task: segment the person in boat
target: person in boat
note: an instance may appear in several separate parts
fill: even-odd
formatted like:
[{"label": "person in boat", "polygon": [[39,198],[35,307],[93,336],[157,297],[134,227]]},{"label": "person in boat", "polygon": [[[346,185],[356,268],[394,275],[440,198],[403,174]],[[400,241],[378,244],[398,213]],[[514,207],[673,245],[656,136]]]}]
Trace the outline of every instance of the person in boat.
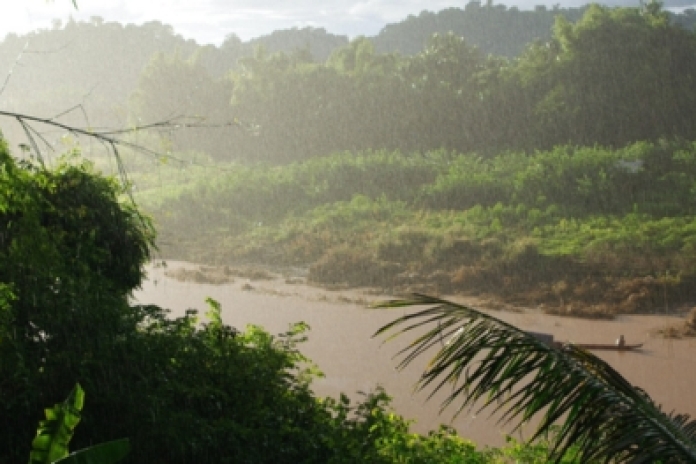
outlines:
[{"label": "person in boat", "polygon": [[623,335],[619,335],[621,336],[616,340],[616,346],[620,348],[622,348],[626,346],[625,339]]}]

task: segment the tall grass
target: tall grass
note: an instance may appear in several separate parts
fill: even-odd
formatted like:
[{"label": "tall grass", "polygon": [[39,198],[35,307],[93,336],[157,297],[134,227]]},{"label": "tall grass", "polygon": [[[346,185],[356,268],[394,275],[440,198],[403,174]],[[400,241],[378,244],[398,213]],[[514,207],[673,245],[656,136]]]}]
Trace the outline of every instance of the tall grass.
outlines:
[{"label": "tall grass", "polygon": [[[387,152],[342,153],[284,166],[257,165],[227,166],[228,170],[193,177],[189,185],[151,191],[142,205],[151,211],[171,246],[164,245],[165,254],[196,260],[250,260],[314,265],[316,280],[344,276],[347,281],[393,285],[403,274],[426,276],[439,272],[449,273],[452,287],[477,287],[488,281],[488,287],[510,288],[510,292],[533,287],[553,288],[556,279],[581,281],[583,277],[602,274],[602,279],[671,274],[690,278],[694,273],[696,229],[696,144],[680,141],[654,143],[637,143],[615,151],[596,147],[562,147],[532,154],[508,153],[485,159],[472,154],[454,154],[441,151],[422,154]],[[363,269],[373,266],[379,275],[364,281],[348,267]]]}]

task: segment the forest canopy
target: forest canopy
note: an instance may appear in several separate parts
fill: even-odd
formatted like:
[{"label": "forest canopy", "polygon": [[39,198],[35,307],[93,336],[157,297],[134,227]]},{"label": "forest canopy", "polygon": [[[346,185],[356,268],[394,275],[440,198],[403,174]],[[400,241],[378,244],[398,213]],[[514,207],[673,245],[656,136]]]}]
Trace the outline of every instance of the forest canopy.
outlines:
[{"label": "forest canopy", "polygon": [[[475,152],[489,156],[506,150],[523,151],[551,148],[559,144],[608,146],[618,148],[637,141],[654,141],[662,137],[694,138],[694,89],[696,38],[693,32],[668,20],[670,16],[651,4],[641,9],[612,9],[591,4],[576,23],[558,14],[548,40],[531,43],[519,57],[508,58],[484,53],[481,49],[452,33],[433,35],[419,54],[379,53],[373,40],[360,37],[335,50],[324,63],[315,62],[308,50],[291,53],[272,53],[261,47],[251,56],[242,57],[224,85],[212,77],[200,80],[202,88],[228,87],[232,99],[193,109],[196,114],[203,112],[220,121],[233,116],[258,128],[254,138],[243,132],[222,133],[208,152],[218,159],[241,159],[285,163],[346,150],[384,149],[417,152],[441,148],[462,153]],[[153,62],[139,83],[138,112],[151,118],[168,113],[160,95],[181,95],[185,86],[184,70],[196,65],[204,75],[202,62],[181,63],[178,70],[161,62]],[[182,87],[160,86],[158,92],[145,91],[155,85],[182,81]],[[181,146],[192,150],[197,143],[181,140]],[[180,79],[165,78],[176,74]]]},{"label": "forest canopy", "polygon": [[[22,37],[9,34],[0,45],[0,60],[9,66],[22,57],[2,94],[5,108],[50,118],[81,102],[85,112],[74,110],[59,117],[61,121],[94,127],[138,125],[185,114],[215,128],[162,133],[166,146],[173,139],[173,149],[203,152],[218,160],[264,161],[285,163],[345,150],[398,149],[407,152],[440,149],[491,155],[506,150],[547,149],[559,144],[598,144],[614,147],[641,140],[673,136],[692,139],[693,84],[694,15],[690,9],[678,15],[662,11],[656,2],[640,8],[610,8],[593,5],[577,9],[521,11],[503,6],[472,2],[463,8],[424,13],[388,26],[376,37],[340,38],[320,29],[289,29],[244,43],[232,34],[220,47],[201,46],[176,34],[171,27],[154,21],[141,26],[113,24],[96,18],[90,23],[69,22]],[[21,130],[9,124],[3,129],[10,140],[21,140]],[[252,132],[225,128],[233,121],[243,121]],[[112,49],[108,64],[95,50]],[[76,66],[61,66],[67,58]]]},{"label": "forest canopy", "polygon": [[[475,19],[499,32],[502,18],[537,18],[547,31],[517,54],[491,54],[480,35],[477,44],[452,31],[432,34],[417,52],[385,51],[378,38],[359,37],[344,43],[322,30],[285,31],[260,40],[255,48],[231,35],[220,47],[201,47],[176,35],[170,27],[156,22],[139,27],[100,22],[73,23],[36,34],[36,42],[73,35],[108,41],[137,36],[144,46],[122,49],[117,58],[140,70],[123,83],[116,100],[128,99],[121,111],[133,126],[185,114],[199,126],[154,134],[136,133],[131,140],[154,147],[149,156],[125,153],[137,196],[160,226],[162,250],[169,257],[204,260],[220,257],[299,264],[310,268],[310,277],[322,283],[342,278],[354,284],[409,285],[405,276],[419,274],[443,288],[490,290],[516,295],[537,287],[528,299],[565,302],[564,287],[598,271],[604,289],[621,279],[652,275],[669,281],[681,302],[688,300],[692,271],[686,258],[692,254],[692,157],[696,111],[694,14],[671,15],[653,1],[639,8],[610,8],[592,5],[576,10],[522,12],[488,4],[421,14],[385,28],[381,37],[416,27],[456,30]],[[658,284],[643,283],[615,294],[603,291],[608,300],[628,311],[645,310],[653,305]],[[291,36],[307,38],[307,46],[288,50]],[[536,270],[526,278],[510,276],[519,268]],[[355,239],[366,245],[358,252],[349,248]],[[22,43],[19,37],[7,37],[5,45]],[[205,243],[215,243],[217,252],[206,253]],[[353,273],[341,267],[340,262],[352,263]],[[324,59],[313,53],[323,43]],[[602,304],[592,300],[582,291],[586,304]],[[61,117],[78,118],[76,111]]]}]

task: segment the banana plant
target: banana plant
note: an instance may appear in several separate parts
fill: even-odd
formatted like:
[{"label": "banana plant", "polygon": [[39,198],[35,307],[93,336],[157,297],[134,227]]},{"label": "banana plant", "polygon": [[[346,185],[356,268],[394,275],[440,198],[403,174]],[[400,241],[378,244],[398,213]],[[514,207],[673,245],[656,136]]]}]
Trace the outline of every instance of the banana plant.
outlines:
[{"label": "banana plant", "polygon": [[129,439],[123,439],[107,442],[83,449],[70,454],[68,446],[76,427],[80,420],[85,394],[80,385],[77,383],[65,401],[45,410],[46,419],[40,422],[37,434],[32,443],[32,449],[30,453],[29,464],[110,464],[118,462],[129,452]]},{"label": "banana plant", "polygon": [[569,344],[560,347],[550,345],[515,327],[471,307],[420,294],[414,294],[410,298],[379,303],[375,307],[390,308],[424,305],[429,307],[403,316],[380,328],[374,336],[389,334],[388,340],[408,332],[418,331],[416,338],[396,355],[402,357],[398,367],[403,368],[424,353],[437,349],[416,386],[417,390],[431,389],[430,397],[447,385],[450,392],[443,401],[441,410],[456,404],[455,417],[480,399],[484,402],[481,409],[491,406],[502,415],[502,421],[516,423],[515,430],[535,416],[541,416],[532,440],[543,437],[550,439],[549,462],[559,462],[571,446],[578,446],[580,462],[674,463],[696,463],[696,423],[688,415],[663,412],[642,389],[632,385],[608,364],[582,348]]}]

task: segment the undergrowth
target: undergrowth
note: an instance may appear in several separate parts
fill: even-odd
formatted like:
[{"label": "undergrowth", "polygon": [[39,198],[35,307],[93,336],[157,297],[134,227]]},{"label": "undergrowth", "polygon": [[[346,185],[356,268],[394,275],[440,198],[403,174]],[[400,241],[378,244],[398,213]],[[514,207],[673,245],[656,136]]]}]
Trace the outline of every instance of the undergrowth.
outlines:
[{"label": "undergrowth", "polygon": [[696,151],[694,144],[676,140],[656,143],[637,143],[615,151],[596,147],[562,147],[532,154],[506,153],[490,158],[439,151],[420,154],[389,152],[342,153],[284,166],[252,165],[231,167],[200,177],[178,192],[156,189],[142,195],[144,208],[153,214],[161,232],[161,248],[167,257],[219,264],[243,261],[307,266],[314,282],[380,286],[391,291],[436,282],[442,292],[491,293],[503,298],[544,305],[564,315],[571,300],[575,313],[600,316],[616,312],[652,311],[667,291],[672,304],[688,304],[696,297],[691,290],[696,252]]}]

